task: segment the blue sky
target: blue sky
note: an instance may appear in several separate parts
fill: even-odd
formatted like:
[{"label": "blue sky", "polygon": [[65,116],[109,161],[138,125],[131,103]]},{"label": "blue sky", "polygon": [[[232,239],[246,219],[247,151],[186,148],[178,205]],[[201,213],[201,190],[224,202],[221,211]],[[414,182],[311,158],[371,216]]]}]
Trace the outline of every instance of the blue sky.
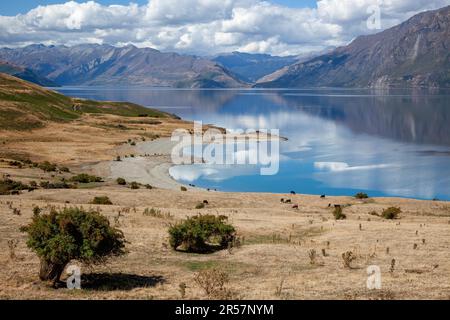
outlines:
[{"label": "blue sky", "polygon": [[[21,13],[25,13],[39,5],[43,5],[64,3],[68,1],[62,0],[2,0],[0,3],[0,15],[5,15],[9,16],[14,15]],[[290,7],[316,7],[316,0],[270,0],[269,2],[275,3]],[[97,2],[105,5],[116,4],[127,4],[131,2],[140,4],[144,4],[148,2],[148,0],[94,0]],[[85,2],[89,0],[82,1],[77,0],[77,2]]]}]

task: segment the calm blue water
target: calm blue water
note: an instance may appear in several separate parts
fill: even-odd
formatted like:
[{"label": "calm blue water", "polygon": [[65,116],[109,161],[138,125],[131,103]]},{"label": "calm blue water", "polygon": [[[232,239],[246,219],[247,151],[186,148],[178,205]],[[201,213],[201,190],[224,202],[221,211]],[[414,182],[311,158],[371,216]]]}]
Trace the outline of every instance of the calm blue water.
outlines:
[{"label": "calm blue water", "polygon": [[340,89],[302,90],[185,90],[129,88],[58,88],[60,92],[71,96],[102,100],[129,101],[171,112],[190,120],[197,120],[229,128],[279,128],[281,135],[290,139],[280,145],[282,156],[279,173],[274,176],[261,176],[256,166],[208,167],[204,165],[185,166],[174,168],[173,173],[180,181],[223,191],[253,191],[286,193],[293,190],[299,193],[336,195],[350,195],[363,191],[372,196],[396,196],[429,199],[436,198],[450,200],[450,92],[441,91],[379,90],[344,90]]}]

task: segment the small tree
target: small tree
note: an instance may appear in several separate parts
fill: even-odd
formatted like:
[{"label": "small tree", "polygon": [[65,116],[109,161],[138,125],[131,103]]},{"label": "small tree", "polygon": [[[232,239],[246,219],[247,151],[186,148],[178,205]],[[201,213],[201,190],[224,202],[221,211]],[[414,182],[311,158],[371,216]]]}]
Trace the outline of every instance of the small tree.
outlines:
[{"label": "small tree", "polygon": [[122,255],[126,252],[124,251],[125,241],[123,233],[118,229],[111,227],[107,218],[94,211],[88,211],[78,208],[68,208],[61,211],[52,210],[49,214],[40,215],[35,214],[31,223],[21,230],[28,233],[27,246],[39,256],[40,260],[40,269],[39,276],[42,281],[52,281],[54,285],[58,282],[65,267],[70,261],[75,259],[87,264],[95,264],[105,262],[108,257]]},{"label": "small tree", "polygon": [[368,199],[369,197],[366,193],[360,192],[356,194],[355,197],[357,199]]},{"label": "small tree", "polygon": [[186,250],[190,252],[196,252],[200,253],[210,251],[214,249],[223,249],[227,248],[229,242],[233,241],[235,237],[235,228],[226,222],[228,218],[225,216],[203,215],[198,215],[189,218],[175,225],[170,226],[169,230],[170,242],[171,247],[176,250],[181,246]]}]

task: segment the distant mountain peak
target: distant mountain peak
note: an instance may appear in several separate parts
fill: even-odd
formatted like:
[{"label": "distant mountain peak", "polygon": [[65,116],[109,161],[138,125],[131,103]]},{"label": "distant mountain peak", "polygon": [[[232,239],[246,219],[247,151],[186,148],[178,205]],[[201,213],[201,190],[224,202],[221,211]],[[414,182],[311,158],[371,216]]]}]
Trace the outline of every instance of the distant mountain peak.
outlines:
[{"label": "distant mountain peak", "polygon": [[399,25],[376,34],[357,37],[347,46],[341,47],[331,52],[291,66],[267,82],[256,84],[260,87],[422,87],[450,87],[450,57],[449,53],[450,43],[450,6],[436,10],[420,13]]}]

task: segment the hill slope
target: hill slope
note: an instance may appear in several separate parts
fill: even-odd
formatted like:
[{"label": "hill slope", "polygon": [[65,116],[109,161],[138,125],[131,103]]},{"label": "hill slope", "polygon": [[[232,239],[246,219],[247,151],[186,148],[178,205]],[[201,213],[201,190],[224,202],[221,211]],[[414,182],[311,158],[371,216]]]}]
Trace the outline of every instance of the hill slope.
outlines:
[{"label": "hill slope", "polygon": [[119,48],[108,45],[92,45],[88,44],[71,47],[61,46],[55,46],[33,45],[22,48],[12,49],[6,48],[0,49],[0,60],[25,66],[35,72],[52,80],[61,85],[131,85],[177,87],[185,87],[192,88],[203,87],[212,88],[239,87],[244,84],[222,67],[211,61],[193,56],[181,55],[174,53],[165,53],[149,48],[140,48],[129,46]]},{"label": "hill slope", "polygon": [[43,86],[54,87],[58,86],[56,83],[48,79],[37,74],[29,69],[18,66],[5,62],[0,61],[0,73],[5,73],[30,82]]},{"label": "hill slope", "polygon": [[273,81],[258,84],[259,87],[399,87],[450,87],[450,5],[438,10],[421,13],[399,25],[374,35],[357,37],[350,45],[339,48],[330,53],[312,59],[306,62],[293,65]]},{"label": "hill slope", "polygon": [[15,130],[33,129],[44,126],[46,121],[70,121],[78,118],[84,113],[106,113],[127,116],[172,117],[169,114],[130,103],[107,102],[103,102],[75,99],[70,98],[55,92],[6,74],[0,73],[0,129]]}]

